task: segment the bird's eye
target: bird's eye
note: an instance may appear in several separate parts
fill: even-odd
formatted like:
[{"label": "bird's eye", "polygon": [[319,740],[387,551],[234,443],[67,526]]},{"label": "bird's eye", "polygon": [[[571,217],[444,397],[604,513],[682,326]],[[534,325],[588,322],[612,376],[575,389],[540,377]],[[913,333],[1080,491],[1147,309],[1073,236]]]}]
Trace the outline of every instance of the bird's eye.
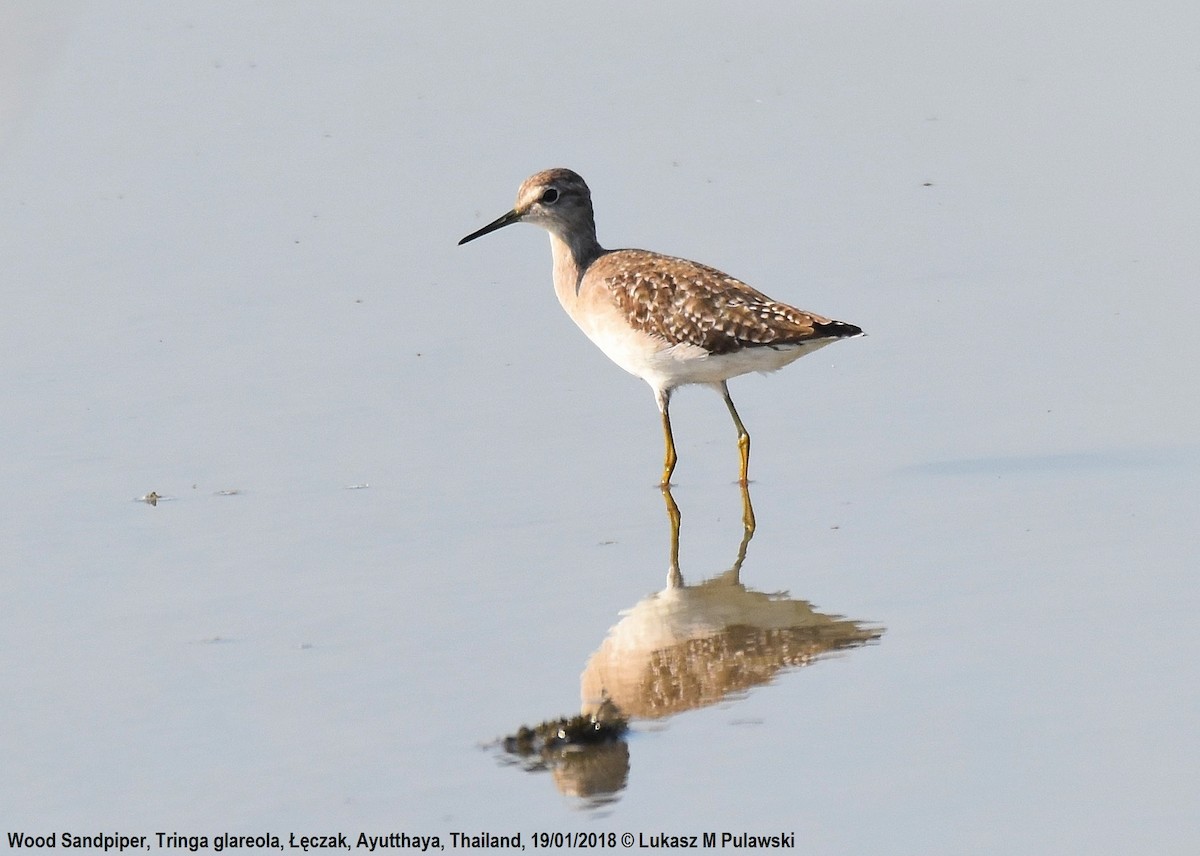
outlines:
[{"label": "bird's eye", "polygon": [[540,201],[544,204],[551,205],[558,201],[560,195],[558,190],[554,188],[548,188],[543,193]]}]

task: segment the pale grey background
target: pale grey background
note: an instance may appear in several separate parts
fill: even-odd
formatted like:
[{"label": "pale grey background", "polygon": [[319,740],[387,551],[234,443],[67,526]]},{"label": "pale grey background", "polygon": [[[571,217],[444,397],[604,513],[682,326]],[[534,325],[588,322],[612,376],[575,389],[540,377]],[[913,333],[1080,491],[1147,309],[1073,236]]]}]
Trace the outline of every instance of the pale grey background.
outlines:
[{"label": "pale grey background", "polygon": [[[1200,834],[1197,650],[1198,310],[1200,152],[1200,16],[1191,3],[1041,3],[591,4],[12,2],[0,6],[0,438],[0,746],[2,830],[238,831],[795,830],[799,848],[813,853],[1191,853]],[[621,611],[664,584],[668,527],[656,489],[662,445],[650,390],[606,362],[555,305],[544,234],[521,226],[460,249],[455,240],[505,211],[525,175],[556,164],[578,169],[592,184],[602,242],[652,248],[712,263],[787,301],[862,325],[870,336],[828,348],[773,377],[737,380],[733,392],[754,438],[753,493],[760,523],[742,578],[888,629],[880,644],[789,674],[744,698],[633,730],[628,788],[600,809],[558,794],[550,778],[504,766],[482,744],[519,725],[577,709],[579,671]],[[735,443],[719,398],[685,390],[675,407],[684,573],[696,580],[729,566],[739,538]],[[132,501],[150,490],[172,497],[155,507]]]}]

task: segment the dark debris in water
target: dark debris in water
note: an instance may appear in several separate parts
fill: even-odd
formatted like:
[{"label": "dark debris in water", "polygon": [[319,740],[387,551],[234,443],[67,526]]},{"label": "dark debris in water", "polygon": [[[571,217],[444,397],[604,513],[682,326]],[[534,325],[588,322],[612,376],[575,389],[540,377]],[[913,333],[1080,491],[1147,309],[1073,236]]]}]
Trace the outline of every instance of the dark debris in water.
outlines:
[{"label": "dark debris in water", "polygon": [[522,756],[543,755],[572,747],[582,747],[604,744],[620,739],[628,729],[626,723],[599,723],[588,717],[577,716],[543,723],[533,727],[521,726],[516,734],[505,737],[501,744],[506,752]]},{"label": "dark debris in water", "polygon": [[628,730],[628,721],[611,702],[604,702],[595,715],[580,715],[552,720],[533,726],[523,726],[514,734],[493,744],[504,751],[505,762],[520,767],[528,772],[549,772],[558,790],[565,795],[581,798],[594,807],[604,805],[626,786],[629,769],[629,748],[624,738]]},{"label": "dark debris in water", "polygon": [[524,757],[552,754],[573,747],[585,747],[607,744],[621,739],[628,730],[628,720],[610,703],[606,703],[595,715],[582,714],[544,722],[535,726],[521,726],[515,734],[505,737],[500,744],[506,752]]}]

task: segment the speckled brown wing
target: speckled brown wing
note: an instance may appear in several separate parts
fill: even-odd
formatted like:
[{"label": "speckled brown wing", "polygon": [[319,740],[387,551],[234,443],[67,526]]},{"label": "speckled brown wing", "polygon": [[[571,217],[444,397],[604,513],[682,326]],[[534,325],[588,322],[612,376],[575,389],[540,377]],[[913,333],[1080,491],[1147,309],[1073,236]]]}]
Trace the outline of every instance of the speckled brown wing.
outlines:
[{"label": "speckled brown wing", "polygon": [[853,336],[862,332],[857,326],[815,315],[775,301],[745,283],[718,270],[692,261],[640,250],[616,250],[598,258],[587,272],[587,278],[601,278],[609,289],[615,304],[634,328],[659,337],[674,345],[684,343],[699,346],[714,354],[726,354],[748,347],[796,344],[815,339]]}]

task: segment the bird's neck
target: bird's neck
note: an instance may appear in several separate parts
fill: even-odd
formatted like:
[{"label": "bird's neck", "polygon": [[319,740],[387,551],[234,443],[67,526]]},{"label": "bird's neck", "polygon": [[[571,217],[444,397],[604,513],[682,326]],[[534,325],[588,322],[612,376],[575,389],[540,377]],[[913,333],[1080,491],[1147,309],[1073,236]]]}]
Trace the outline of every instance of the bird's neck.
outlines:
[{"label": "bird's neck", "polygon": [[561,235],[551,231],[550,236],[553,259],[553,276],[556,293],[561,304],[570,314],[578,298],[578,291],[583,274],[592,262],[606,252],[598,243],[594,233],[583,233],[577,232],[567,235]]}]

